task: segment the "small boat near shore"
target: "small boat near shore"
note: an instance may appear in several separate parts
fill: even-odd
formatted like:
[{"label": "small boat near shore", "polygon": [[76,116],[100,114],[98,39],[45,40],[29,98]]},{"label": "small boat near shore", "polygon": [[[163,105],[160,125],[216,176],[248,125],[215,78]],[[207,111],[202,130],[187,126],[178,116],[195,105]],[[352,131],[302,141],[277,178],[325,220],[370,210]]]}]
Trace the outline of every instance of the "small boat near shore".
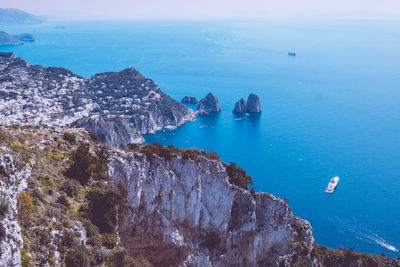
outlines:
[{"label": "small boat near shore", "polygon": [[335,177],[333,177],[330,181],[326,189],[325,190],[326,193],[332,194],[335,190],[337,186],[339,181],[339,177],[337,176]]}]

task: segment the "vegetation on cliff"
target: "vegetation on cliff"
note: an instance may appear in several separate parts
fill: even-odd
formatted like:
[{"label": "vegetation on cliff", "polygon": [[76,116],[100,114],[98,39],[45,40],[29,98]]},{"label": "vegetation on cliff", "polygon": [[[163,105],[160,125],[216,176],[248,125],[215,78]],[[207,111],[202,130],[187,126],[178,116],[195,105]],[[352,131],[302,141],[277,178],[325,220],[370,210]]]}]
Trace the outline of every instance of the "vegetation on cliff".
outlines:
[{"label": "vegetation on cliff", "polygon": [[[82,130],[67,131],[51,128],[25,127],[0,127],[0,146],[8,150],[15,156],[13,160],[17,168],[22,168],[27,164],[33,169],[28,181],[27,189],[19,194],[19,216],[18,220],[21,227],[23,240],[23,248],[21,252],[22,266],[43,265],[56,266],[65,264],[65,266],[148,266],[147,260],[130,258],[123,248],[119,246],[116,229],[118,215],[123,213],[125,192],[122,186],[114,183],[107,174],[108,151],[106,147],[90,141],[89,133]],[[0,217],[9,212],[8,207],[0,197]],[[10,173],[2,167],[0,177],[2,181],[8,182]],[[7,234],[0,224],[0,237]],[[125,265],[118,265],[121,261]]]},{"label": "vegetation on cliff", "polygon": [[[142,145],[134,144],[128,144],[124,150],[137,152],[142,153],[150,160],[154,159],[155,154],[156,155],[169,161],[175,156],[178,156],[186,160],[191,160],[197,162],[199,161],[199,157],[203,157],[209,160],[214,160],[221,161],[221,160],[217,153],[213,152],[204,151],[199,149],[187,148],[185,149],[172,146],[164,146],[155,142],[151,144]],[[223,163],[226,168],[226,174],[228,175],[230,183],[242,188],[248,190],[248,184],[253,184],[252,178],[246,174],[246,171],[239,167],[234,163],[229,164]]]},{"label": "vegetation on cliff", "polygon": [[[12,154],[11,162],[16,169],[9,169],[5,163],[0,161],[0,180],[4,185],[23,182],[27,183],[26,189],[18,193],[18,223],[21,228],[22,239],[21,246],[21,266],[45,265],[52,266],[64,265],[68,266],[150,266],[146,259],[140,257],[132,258],[121,245],[117,230],[118,218],[127,212],[126,199],[127,194],[125,185],[116,183],[108,176],[107,165],[110,153],[107,148],[93,141],[88,132],[80,129],[69,130],[43,127],[0,127],[0,156]],[[399,261],[383,256],[357,253],[352,250],[339,249],[333,250],[316,244],[311,253],[324,266],[399,266]],[[160,160],[171,160],[178,155],[184,160],[199,162],[201,157],[211,160],[221,161],[216,152],[207,152],[196,149],[182,149],[155,143],[147,145],[128,145],[125,150],[141,153],[154,163]],[[252,180],[245,171],[233,163],[225,165],[226,173],[231,183],[248,190],[248,184],[252,184]],[[4,219],[11,211],[7,202],[0,194],[0,242],[9,237],[9,230],[3,226]],[[307,250],[302,250],[301,243],[305,241],[300,239],[293,243],[297,252],[295,266],[309,266],[306,255]],[[31,169],[29,178],[24,182],[13,175],[27,166]]]}]

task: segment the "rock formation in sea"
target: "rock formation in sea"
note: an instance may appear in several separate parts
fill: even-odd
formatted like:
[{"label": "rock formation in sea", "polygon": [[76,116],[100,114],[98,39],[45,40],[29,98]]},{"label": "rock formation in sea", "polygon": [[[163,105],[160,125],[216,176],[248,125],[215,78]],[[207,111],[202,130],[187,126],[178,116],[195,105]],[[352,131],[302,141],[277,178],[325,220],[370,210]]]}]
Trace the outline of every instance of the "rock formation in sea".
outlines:
[{"label": "rock formation in sea", "polygon": [[33,35],[28,33],[24,33],[19,35],[12,35],[7,33],[3,31],[0,31],[0,45],[22,45],[24,41],[25,42],[31,42],[35,41],[35,39]]},{"label": "rock formation in sea", "polygon": [[262,111],[260,99],[258,95],[251,93],[248,97],[246,105],[246,112],[249,113],[258,113]]},{"label": "rock formation in sea", "polygon": [[24,33],[22,34],[16,35],[14,36],[20,40],[20,41],[27,42],[34,42],[35,40],[34,36],[32,34],[28,33]]},{"label": "rock formation in sea", "polygon": [[67,127],[71,126],[88,128],[98,134],[101,140],[112,146],[119,146],[143,141],[142,135],[153,133],[158,130],[175,128],[196,117],[195,111],[187,108],[182,104],[176,101],[159,89],[153,81],[144,77],[135,68],[128,68],[119,72],[109,72],[96,74],[89,79],[85,79],[64,68],[50,67],[46,68],[39,65],[31,65],[21,58],[16,58],[13,54],[1,53],[0,58],[0,124],[11,125],[42,125]]},{"label": "rock formation in sea", "polygon": [[219,104],[219,99],[212,94],[213,93],[209,93],[202,99],[201,99],[197,107],[197,109],[198,113],[202,115],[206,115],[213,112],[220,112],[221,110],[221,108]]},{"label": "rock formation in sea", "polygon": [[23,43],[18,38],[3,31],[0,31],[0,45],[22,45]]},{"label": "rock formation in sea", "polygon": [[236,102],[233,110],[234,113],[245,113],[246,111],[246,102],[242,97],[240,100]]},{"label": "rock formation in sea", "polygon": [[196,97],[190,96],[186,96],[182,98],[181,101],[183,103],[198,103],[198,99]]},{"label": "rock formation in sea", "polygon": [[352,249],[330,249],[316,244],[309,222],[294,216],[288,202],[270,194],[247,189],[252,180],[244,170],[235,165],[222,162],[216,153],[192,149],[182,149],[154,144],[143,145],[131,144],[122,149],[109,149],[97,143],[90,133],[80,128],[16,126],[10,127],[0,126],[0,266],[202,266],[308,266],[312,267],[369,266],[400,266],[400,261],[382,256],[357,253]]}]

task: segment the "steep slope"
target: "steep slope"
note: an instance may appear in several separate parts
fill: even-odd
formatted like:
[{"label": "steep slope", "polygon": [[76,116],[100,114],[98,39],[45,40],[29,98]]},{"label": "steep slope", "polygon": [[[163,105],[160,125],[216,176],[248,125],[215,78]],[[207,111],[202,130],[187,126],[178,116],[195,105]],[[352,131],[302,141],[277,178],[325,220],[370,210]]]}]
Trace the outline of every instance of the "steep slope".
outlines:
[{"label": "steep slope", "polygon": [[380,256],[356,253],[352,250],[333,250],[319,246],[315,243],[309,223],[293,215],[287,201],[266,193],[258,193],[248,189],[248,184],[253,182],[245,171],[235,165],[223,163],[215,153],[192,149],[181,149],[154,144],[145,146],[132,144],[122,150],[108,149],[91,139],[91,135],[85,130],[45,127],[0,126],[0,266],[62,265],[71,266],[330,266],[399,266],[400,261]]},{"label": "steep slope", "polygon": [[111,154],[110,171],[111,175],[128,186],[128,200],[130,211],[119,224],[119,231],[123,245],[133,255],[141,255],[148,259],[156,266],[165,266],[164,264],[176,266],[274,266],[280,263],[294,264],[300,251],[307,262],[314,262],[309,255],[313,248],[314,240],[309,223],[292,215],[291,211],[286,202],[272,195],[265,193],[252,193],[229,182],[226,167],[219,159],[209,158],[205,155],[194,153],[191,158],[185,159],[173,151],[167,158],[155,156],[150,160],[141,153],[124,153],[120,151]]},{"label": "steep slope", "polygon": [[99,137],[102,142],[115,147],[123,146],[129,143],[138,143],[143,142],[142,135],[152,133],[161,129],[172,129],[181,125],[188,121],[195,119],[195,112],[187,108],[161,91],[153,81],[144,77],[135,69],[129,68],[119,72],[110,72],[97,74],[89,79],[85,79],[63,68],[50,67],[46,68],[39,65],[32,66],[21,58],[17,58],[11,53],[0,53],[0,124],[7,125],[32,125],[65,126],[83,127],[91,130]]}]

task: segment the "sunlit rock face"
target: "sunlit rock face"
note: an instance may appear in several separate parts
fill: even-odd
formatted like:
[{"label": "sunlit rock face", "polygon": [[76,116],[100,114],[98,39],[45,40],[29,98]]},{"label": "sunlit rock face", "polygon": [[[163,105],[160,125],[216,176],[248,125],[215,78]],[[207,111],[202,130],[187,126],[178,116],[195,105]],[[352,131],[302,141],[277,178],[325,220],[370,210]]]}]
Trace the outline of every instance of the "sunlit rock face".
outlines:
[{"label": "sunlit rock face", "polygon": [[246,111],[246,103],[244,99],[242,97],[240,100],[236,102],[233,110],[234,113],[245,113]]},{"label": "sunlit rock face", "polygon": [[254,94],[250,94],[248,97],[248,98],[246,106],[246,112],[249,113],[258,113],[262,111],[261,104],[259,96]]},{"label": "sunlit rock face", "polygon": [[119,232],[123,246],[133,255],[142,255],[156,266],[276,266],[281,263],[288,264],[293,263],[293,256],[300,248],[310,263],[314,261],[310,255],[314,242],[311,228],[308,222],[293,216],[286,202],[272,195],[265,193],[252,193],[229,183],[225,168],[222,162],[201,157],[196,161],[175,156],[168,160],[156,157],[149,160],[142,154],[130,152],[118,152],[112,154],[109,166],[109,171],[116,181],[123,181],[128,189],[129,212],[119,222]]},{"label": "sunlit rock face", "polygon": [[213,93],[209,93],[202,99],[201,99],[197,107],[197,109],[198,113],[202,115],[206,115],[213,112],[220,112],[221,110],[220,104],[219,103],[219,99],[212,94]]}]

